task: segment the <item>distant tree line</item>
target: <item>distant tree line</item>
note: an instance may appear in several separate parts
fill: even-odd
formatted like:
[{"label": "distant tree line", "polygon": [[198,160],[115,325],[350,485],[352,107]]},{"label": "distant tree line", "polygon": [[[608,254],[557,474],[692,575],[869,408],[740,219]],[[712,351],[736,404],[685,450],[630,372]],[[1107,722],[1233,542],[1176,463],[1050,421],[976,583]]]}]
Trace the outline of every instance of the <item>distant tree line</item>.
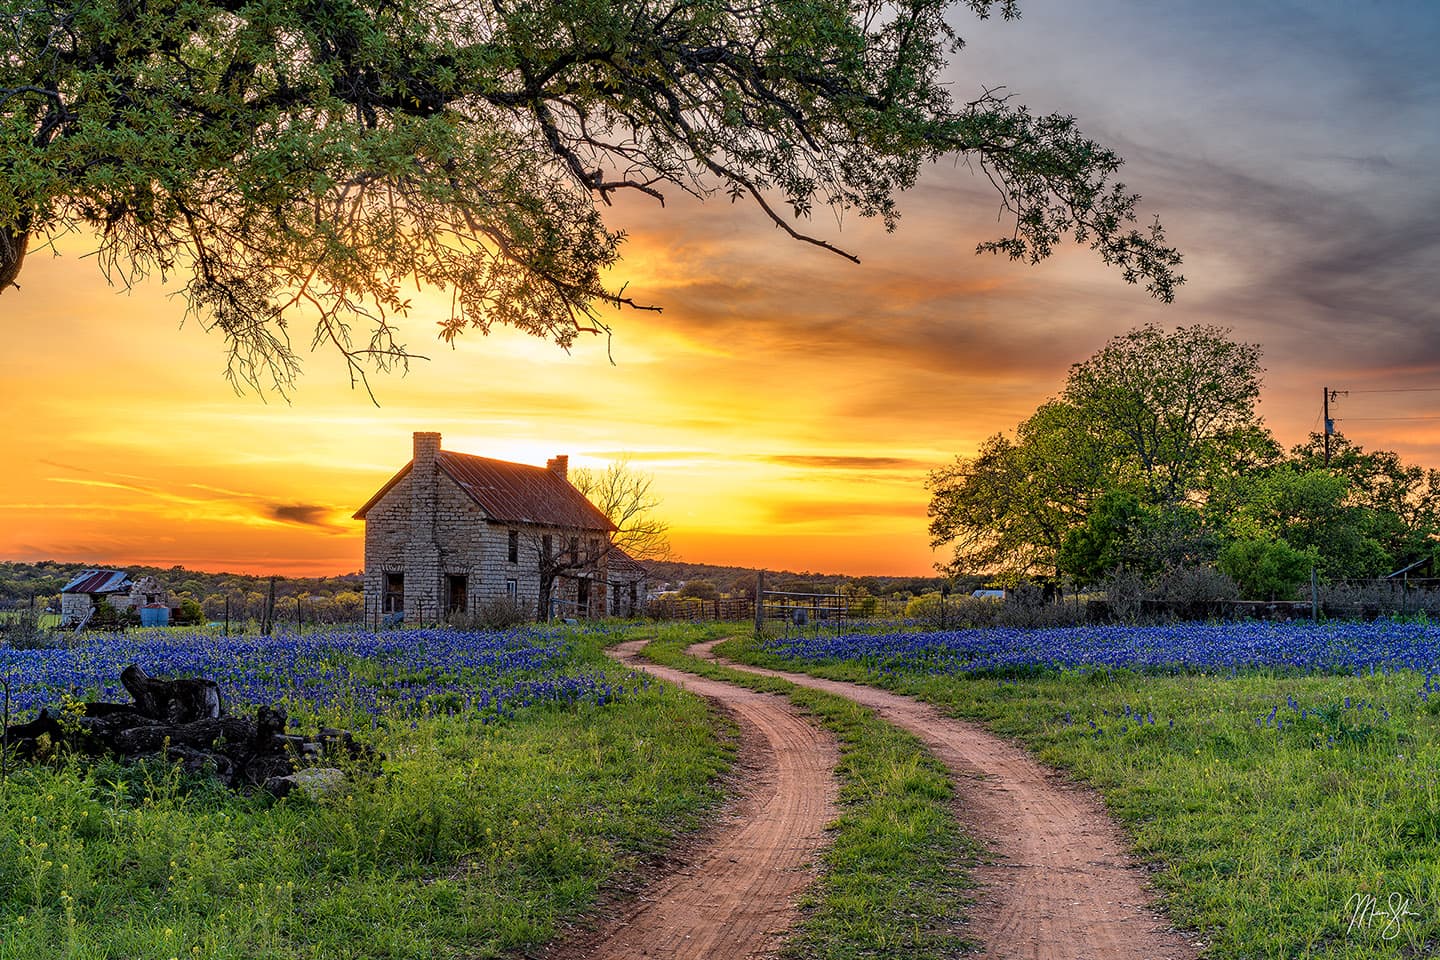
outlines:
[{"label": "distant tree line", "polygon": [[1194,326],[1169,333],[1148,325],[1113,339],[1093,357],[1072,367],[1063,389],[1008,434],[995,434],[976,453],[930,474],[930,529],[934,545],[951,547],[950,573],[987,576],[1011,584],[1037,579],[1062,581],[1081,587],[1124,580],[1157,594],[1185,593],[1185,599],[1290,598],[1314,573],[1322,582],[1379,577],[1434,555],[1440,528],[1440,471],[1404,463],[1394,452],[1367,450],[1337,434],[1319,433],[1285,452],[1256,411],[1262,371],[1258,346],[1237,342],[1222,327]]},{"label": "distant tree line", "polygon": [[[766,590],[806,593],[835,593],[861,591],[866,595],[880,597],[910,597],[938,590],[946,578],[935,576],[927,577],[857,576],[841,574],[766,570]],[[652,586],[670,584],[682,593],[703,598],[714,596],[754,597],[758,570],[753,568],[664,560],[646,564]],[[977,577],[973,580],[978,585],[985,578]]]},{"label": "distant tree line", "polygon": [[[261,620],[269,603],[270,577],[254,575],[193,571],[177,565],[167,568],[127,565],[116,565],[136,579],[152,575],[175,596],[176,603],[187,610],[196,604],[206,620],[219,620],[225,615],[227,600],[232,620]],[[275,577],[275,620],[294,623],[300,605],[299,615],[307,622],[340,623],[364,619],[363,576],[359,572],[328,577]],[[110,569],[110,565],[47,561],[30,562],[0,561],[0,607],[28,607],[33,600],[39,608],[57,607],[61,588],[85,569]]]}]

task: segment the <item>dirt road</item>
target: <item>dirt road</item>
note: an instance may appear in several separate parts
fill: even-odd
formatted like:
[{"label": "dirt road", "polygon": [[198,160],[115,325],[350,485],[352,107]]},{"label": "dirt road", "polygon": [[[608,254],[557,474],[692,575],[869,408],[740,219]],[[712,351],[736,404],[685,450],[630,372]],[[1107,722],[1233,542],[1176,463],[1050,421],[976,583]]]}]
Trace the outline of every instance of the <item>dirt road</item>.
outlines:
[{"label": "dirt road", "polygon": [[666,960],[735,960],[775,956],[783,937],[797,918],[794,899],[818,874],[818,858],[828,841],[824,828],[837,816],[835,770],[839,752],[832,736],[807,722],[785,698],[754,692],[640,661],[635,654],[645,641],[622,644],[609,652],[620,661],[719,703],[740,724],[742,735],[737,767],[741,773],[738,799],[727,807],[723,824],[683,857],[684,866],[650,885],[640,897],[583,942],[571,942],[551,956],[617,960],[651,957]]},{"label": "dirt road", "polygon": [[[770,671],[722,660],[735,668],[773,676],[849,698],[876,711],[884,719],[917,735],[950,770],[957,791],[956,814],[968,833],[988,846],[995,862],[976,868],[975,877],[980,886],[966,934],[984,945],[986,957],[1007,960],[1191,960],[1199,951],[1158,913],[1143,870],[1127,852],[1128,844],[1093,791],[1068,781],[1035,761],[1022,749],[975,725],[945,716],[935,707],[880,689],[780,671]],[[712,657],[713,641],[689,648],[695,656]]]}]

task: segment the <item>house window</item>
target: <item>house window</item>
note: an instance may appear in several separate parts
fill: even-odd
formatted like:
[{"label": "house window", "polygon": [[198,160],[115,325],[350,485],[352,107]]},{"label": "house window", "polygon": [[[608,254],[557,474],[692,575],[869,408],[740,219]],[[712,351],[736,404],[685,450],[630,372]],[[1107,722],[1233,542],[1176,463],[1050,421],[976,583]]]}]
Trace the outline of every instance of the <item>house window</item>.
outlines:
[{"label": "house window", "polygon": [[576,535],[569,538],[569,553],[572,562],[578,562],[579,558],[579,539]]},{"label": "house window", "polygon": [[622,585],[618,583],[612,585],[612,593],[611,614],[617,614],[621,613],[622,591]]},{"label": "house window", "polygon": [[552,555],[553,543],[551,535],[544,535],[541,542],[542,548],[542,557],[548,561]]},{"label": "house window", "polygon": [[385,613],[404,612],[404,573],[386,573],[385,578],[385,589],[383,601],[383,610]]},{"label": "house window", "polygon": [[508,535],[507,558],[508,562],[513,563],[518,562],[519,544],[519,530],[509,530]]},{"label": "house window", "polygon": [[505,582],[505,588],[506,596],[512,601],[518,600],[518,581],[515,579],[507,579]]},{"label": "house window", "polygon": [[638,588],[636,583],[632,582],[629,586],[629,613],[634,614],[638,609]]},{"label": "house window", "polygon": [[580,579],[577,583],[577,605],[581,613],[587,612],[590,598],[590,580],[586,579]]},{"label": "house window", "polygon": [[596,537],[591,537],[588,542],[588,547],[590,560],[593,562],[599,559],[601,553],[600,538]]},{"label": "house window", "polygon": [[465,613],[467,606],[467,599],[468,579],[466,575],[460,574],[448,574],[447,579],[448,611],[452,614]]}]

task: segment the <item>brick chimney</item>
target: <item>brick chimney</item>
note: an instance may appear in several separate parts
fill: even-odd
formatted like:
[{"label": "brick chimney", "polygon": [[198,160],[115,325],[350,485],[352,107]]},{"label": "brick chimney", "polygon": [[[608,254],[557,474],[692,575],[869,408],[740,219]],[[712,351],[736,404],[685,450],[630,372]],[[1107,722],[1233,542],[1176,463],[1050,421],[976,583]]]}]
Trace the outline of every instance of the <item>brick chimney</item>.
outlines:
[{"label": "brick chimney", "polygon": [[568,455],[558,455],[547,462],[547,469],[561,478],[568,480]]}]

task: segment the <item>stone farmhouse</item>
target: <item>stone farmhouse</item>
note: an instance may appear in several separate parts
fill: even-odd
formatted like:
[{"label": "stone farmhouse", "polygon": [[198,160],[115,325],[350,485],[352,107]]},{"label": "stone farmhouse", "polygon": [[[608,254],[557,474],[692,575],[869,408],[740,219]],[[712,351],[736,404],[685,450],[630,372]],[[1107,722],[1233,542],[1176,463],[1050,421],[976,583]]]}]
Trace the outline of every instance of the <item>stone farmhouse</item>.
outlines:
[{"label": "stone farmhouse", "polygon": [[544,468],[442,450],[440,433],[415,432],[413,458],[353,516],[365,521],[365,594],[367,611],[397,622],[428,623],[455,614],[474,613],[488,603],[508,598],[540,617],[628,616],[637,613],[645,595],[645,569],[612,543],[615,526],[568,481],[568,456],[555,456]]},{"label": "stone farmhouse", "polygon": [[170,607],[171,598],[167,590],[153,577],[148,576],[132,581],[127,573],[114,570],[95,569],[82,571],[61,589],[61,627],[74,627],[88,623],[99,604],[107,604],[118,611],[156,605]]}]

